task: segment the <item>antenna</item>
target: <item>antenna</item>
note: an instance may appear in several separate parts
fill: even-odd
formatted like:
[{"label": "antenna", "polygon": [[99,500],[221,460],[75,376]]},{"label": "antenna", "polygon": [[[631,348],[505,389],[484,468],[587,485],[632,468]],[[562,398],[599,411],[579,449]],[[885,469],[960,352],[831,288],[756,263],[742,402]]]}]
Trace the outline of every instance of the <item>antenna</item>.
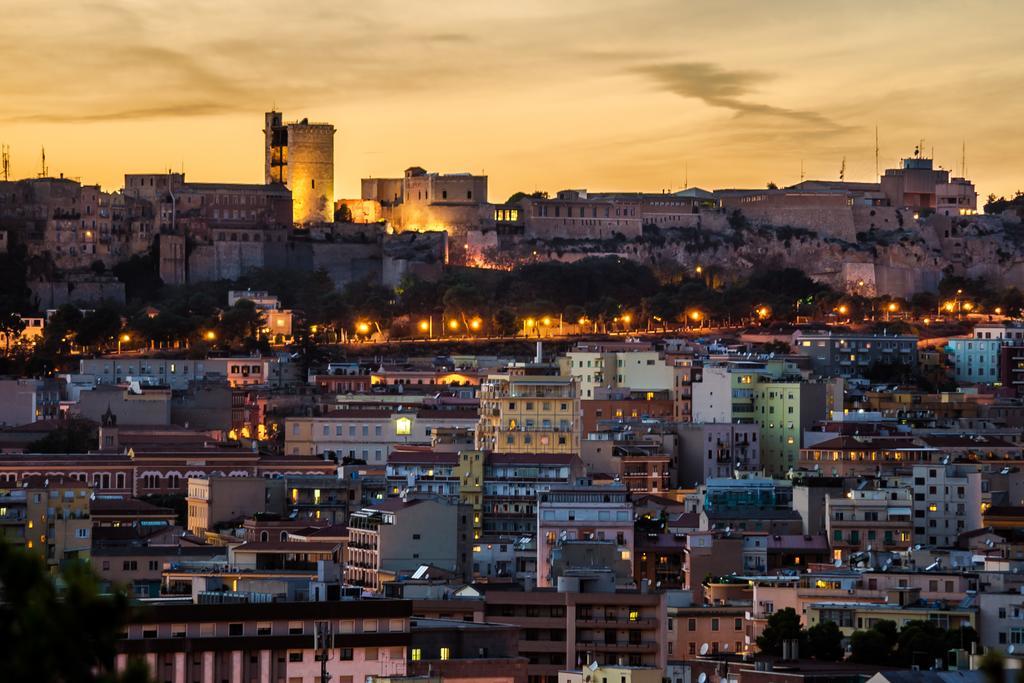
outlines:
[{"label": "antenna", "polygon": [[878,126],[876,122],[875,131],[875,146],[874,150],[875,154],[875,177],[878,178],[879,176],[879,141]]},{"label": "antenna", "polygon": [[688,161],[684,163],[684,189],[689,189],[688,178]]},{"label": "antenna", "polygon": [[3,179],[5,182],[9,180],[10,162],[10,156],[9,145],[4,144],[0,149],[0,173],[2,173]]},{"label": "antenna", "polygon": [[846,163],[846,159],[843,155],[839,177],[840,181],[844,181],[845,179]]},{"label": "antenna", "polygon": [[39,176],[41,178],[45,178],[48,176],[48,172],[47,168],[46,161],[45,147],[42,147],[41,156],[41,172]]},{"label": "antenna", "polygon": [[800,172],[800,181],[803,182],[805,178],[804,167],[804,161],[805,160],[801,159]]},{"label": "antenna", "polygon": [[966,143],[963,139],[962,144],[961,172],[962,177],[967,178],[966,165]]}]

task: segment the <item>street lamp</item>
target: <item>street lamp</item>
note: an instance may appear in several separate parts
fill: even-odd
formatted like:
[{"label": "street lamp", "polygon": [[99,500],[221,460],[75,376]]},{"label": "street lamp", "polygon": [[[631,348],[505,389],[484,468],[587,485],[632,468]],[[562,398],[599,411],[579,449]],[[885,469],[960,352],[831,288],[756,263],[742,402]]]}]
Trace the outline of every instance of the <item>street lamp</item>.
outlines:
[{"label": "street lamp", "polygon": [[762,305],[757,308],[755,312],[759,319],[764,320],[768,318],[771,314],[771,310],[767,305]]},{"label": "street lamp", "polygon": [[702,324],[703,317],[703,313],[699,310],[695,309],[690,312],[689,316],[695,325]]},{"label": "street lamp", "polygon": [[420,321],[418,326],[420,331],[426,334],[428,338],[432,338],[432,318],[424,320]]},{"label": "street lamp", "polygon": [[471,330],[476,331],[480,330],[482,323],[481,318],[475,317],[470,321],[469,325]]},{"label": "street lamp", "polygon": [[118,342],[117,353],[120,354],[122,349],[121,348],[122,343],[128,343],[130,340],[130,336],[127,334],[121,334],[118,338]]},{"label": "street lamp", "polygon": [[370,324],[365,321],[361,321],[357,323],[356,328],[357,333],[363,335],[367,335],[370,330]]},{"label": "street lamp", "polygon": [[891,301],[886,307],[886,321],[890,320],[891,315],[899,310],[899,305],[895,301]]},{"label": "street lamp", "polygon": [[216,334],[214,331],[210,330],[211,331],[207,331],[204,335],[204,338],[208,341],[212,341],[216,340]]}]

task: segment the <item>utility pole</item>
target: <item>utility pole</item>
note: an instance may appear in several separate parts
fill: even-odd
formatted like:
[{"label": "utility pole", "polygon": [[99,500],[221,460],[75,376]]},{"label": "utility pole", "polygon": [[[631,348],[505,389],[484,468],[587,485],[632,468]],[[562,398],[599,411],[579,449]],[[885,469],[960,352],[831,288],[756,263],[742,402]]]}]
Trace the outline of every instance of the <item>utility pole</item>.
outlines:
[{"label": "utility pole", "polygon": [[879,144],[878,127],[876,123],[875,130],[875,146],[874,150],[875,154],[875,179],[879,178]]},{"label": "utility pole", "polygon": [[332,623],[328,621],[315,622],[314,629],[314,646],[315,656],[320,660],[320,683],[329,683],[329,675],[327,669],[327,663],[330,658],[333,647],[333,632]]}]

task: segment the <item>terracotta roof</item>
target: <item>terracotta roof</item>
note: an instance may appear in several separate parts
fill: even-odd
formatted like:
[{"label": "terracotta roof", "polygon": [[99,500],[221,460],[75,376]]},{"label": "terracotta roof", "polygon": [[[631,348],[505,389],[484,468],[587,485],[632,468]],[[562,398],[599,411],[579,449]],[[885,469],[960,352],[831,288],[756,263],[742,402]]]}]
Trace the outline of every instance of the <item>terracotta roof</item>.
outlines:
[{"label": "terracotta roof", "polygon": [[311,541],[295,541],[293,542],[246,542],[236,547],[235,550],[264,551],[270,552],[279,551],[292,551],[297,553],[308,552],[331,552],[339,548],[341,544],[337,542]]},{"label": "terracotta roof", "polygon": [[801,450],[858,450],[868,448],[894,450],[934,450],[934,447],[924,445],[912,437],[886,437],[864,436],[842,435],[804,448]]}]

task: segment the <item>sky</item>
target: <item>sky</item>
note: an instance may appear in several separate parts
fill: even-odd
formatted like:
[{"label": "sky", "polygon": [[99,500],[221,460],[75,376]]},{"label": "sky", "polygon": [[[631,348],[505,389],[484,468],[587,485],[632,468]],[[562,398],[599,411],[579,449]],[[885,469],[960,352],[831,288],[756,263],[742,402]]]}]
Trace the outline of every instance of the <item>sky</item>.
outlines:
[{"label": "sky", "polygon": [[44,145],[49,172],[117,189],[126,173],[184,169],[192,181],[263,182],[263,112],[275,107],[288,118],[334,123],[336,197],[357,197],[360,177],[394,177],[413,164],[438,172],[483,172],[490,176],[490,201],[502,201],[515,191],[574,189],[652,191],[792,184],[807,179],[837,179],[845,157],[846,180],[873,180],[877,125],[881,170],[912,154],[920,139],[939,165],[961,175],[964,144],[967,170],[982,196],[1023,189],[1024,51],[1019,47],[1024,4],[1016,0],[863,0],[852,2],[733,0],[372,0],[217,0],[0,0],[0,142],[10,147],[12,178],[37,175]]}]

